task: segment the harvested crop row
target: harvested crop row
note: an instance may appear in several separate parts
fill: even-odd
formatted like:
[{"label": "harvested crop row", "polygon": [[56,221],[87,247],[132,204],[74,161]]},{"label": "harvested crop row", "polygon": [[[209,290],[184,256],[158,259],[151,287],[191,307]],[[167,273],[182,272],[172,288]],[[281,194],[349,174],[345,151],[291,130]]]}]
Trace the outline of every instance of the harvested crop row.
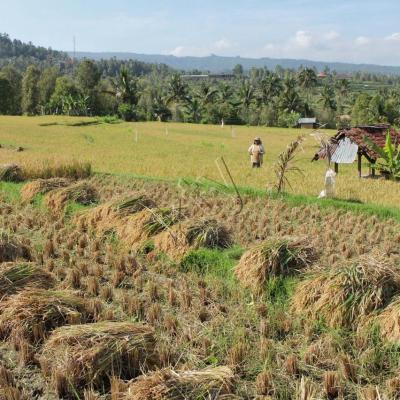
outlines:
[{"label": "harvested crop row", "polygon": [[372,313],[385,307],[400,290],[400,272],[397,266],[379,254],[378,256],[364,256],[355,261],[348,262],[346,265],[336,268],[317,269],[307,274],[305,280],[298,286],[293,299],[293,311],[298,314],[302,314],[310,321],[317,321],[323,318],[330,327],[338,327],[355,328],[354,323],[358,322]]},{"label": "harvested crop row", "polygon": [[32,201],[37,195],[42,194],[42,195],[54,190],[67,187],[71,184],[71,180],[64,178],[52,178],[48,179],[39,179],[25,184],[21,190],[21,197],[23,201],[28,202]]},{"label": "harvested crop row", "polygon": [[120,400],[153,400],[157,399],[162,400],[197,399],[215,398],[232,393],[235,380],[234,372],[229,367],[217,367],[198,371],[190,371],[176,372],[169,368],[161,370],[145,375],[141,376],[131,383],[118,385],[118,390],[111,394]]},{"label": "harvested crop row", "polygon": [[94,203],[98,201],[99,197],[97,192],[95,188],[91,185],[86,182],[80,182],[70,186],[52,191],[47,194],[45,200],[46,206],[51,210],[56,213],[61,211],[66,205],[69,201],[73,201],[80,204],[85,205],[89,205]]},{"label": "harvested crop row", "polygon": [[89,302],[81,298],[70,292],[58,291],[52,291],[41,289],[28,289],[10,297],[1,303],[0,326],[0,337],[4,339],[10,339],[15,349],[20,350],[20,362],[26,363],[32,360],[38,345],[42,343],[53,329],[64,325],[91,322],[94,318],[94,313]]},{"label": "harvested crop row", "polygon": [[224,249],[232,246],[232,239],[230,233],[225,226],[212,219],[201,219],[199,220],[190,220],[172,227],[172,228],[161,233],[154,238],[154,244],[156,249],[167,254],[176,261],[180,261],[190,250],[202,247],[209,248],[217,248]]},{"label": "harvested crop row", "polygon": [[265,284],[269,278],[277,276],[287,276],[292,275],[309,266],[318,258],[315,249],[309,245],[309,241],[304,238],[274,238],[253,247],[244,254],[241,259],[235,270],[235,275],[242,284],[257,294],[261,294]]},{"label": "harvested crop row", "polygon": [[84,389],[90,387],[97,389],[106,387],[110,385],[110,377],[114,376],[125,379],[131,379],[139,375],[150,367],[157,364],[157,359],[154,353],[155,341],[152,329],[146,326],[125,322],[119,323],[108,322],[91,324],[66,326],[55,330],[45,343],[39,359],[42,370],[60,397],[67,398],[75,398],[77,393],[83,393]]},{"label": "harvested crop row", "polygon": [[22,289],[27,287],[36,288],[42,288],[47,289],[53,287],[55,283],[55,279],[53,275],[43,269],[35,264],[31,263],[4,263],[0,265],[0,299],[11,294],[13,294]]}]

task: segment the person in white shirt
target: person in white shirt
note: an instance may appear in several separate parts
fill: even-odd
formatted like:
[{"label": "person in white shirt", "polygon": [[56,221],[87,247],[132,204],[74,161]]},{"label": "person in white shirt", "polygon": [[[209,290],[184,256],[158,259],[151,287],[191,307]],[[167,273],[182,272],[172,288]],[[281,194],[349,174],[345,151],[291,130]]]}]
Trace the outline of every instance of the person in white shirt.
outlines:
[{"label": "person in white shirt", "polygon": [[251,158],[251,163],[253,168],[259,168],[262,166],[263,162],[263,157],[265,153],[265,150],[261,140],[259,137],[256,137],[253,144],[249,147],[248,152]]}]

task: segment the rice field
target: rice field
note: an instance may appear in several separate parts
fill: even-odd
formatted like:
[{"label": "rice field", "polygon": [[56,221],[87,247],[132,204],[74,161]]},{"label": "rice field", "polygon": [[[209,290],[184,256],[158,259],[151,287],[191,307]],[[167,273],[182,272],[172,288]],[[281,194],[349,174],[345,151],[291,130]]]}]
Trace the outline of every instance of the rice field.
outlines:
[{"label": "rice field", "polygon": [[235,196],[165,182],[100,175],[77,181],[53,178],[20,183],[8,183],[0,187],[0,400],[57,399],[107,400],[122,399],[196,400],[217,399],[395,399],[400,395],[399,364],[400,277],[399,270],[400,225],[395,221],[312,205],[293,206],[273,197],[243,196],[244,207],[239,215]]},{"label": "rice field", "polygon": [[[301,133],[307,135],[302,150],[297,157],[297,166],[305,173],[292,176],[290,180],[292,188],[287,188],[291,193],[317,196],[323,188],[326,165],[322,161],[314,163],[309,162],[318,148],[317,140],[310,135],[310,131],[305,130],[239,126],[222,128],[218,126],[164,123],[127,123],[107,124],[92,118],[44,117],[12,117],[0,116],[0,158],[4,164],[10,162],[31,166],[50,163],[56,164],[73,160],[92,162],[95,171],[132,176],[136,175],[174,179],[185,177],[210,179],[222,183],[229,180],[225,172],[223,178],[214,160],[223,156],[227,163],[237,184],[244,187],[254,187],[264,189],[272,187],[275,182],[273,166],[279,154],[285,149],[287,144]],[[337,179],[337,197],[341,199],[397,207],[400,194],[400,184],[381,180],[358,179],[356,164],[341,167],[340,173]],[[251,170],[247,150],[255,136],[261,136],[267,152],[263,168],[259,170]],[[368,165],[363,165],[364,173],[368,175]],[[328,135],[333,135],[335,131],[324,131]],[[25,151],[16,151],[21,146]]]},{"label": "rice field", "polygon": [[[290,202],[290,198],[243,191],[241,201],[231,192],[176,179],[183,176],[223,181],[214,160],[223,155],[239,185],[264,188],[273,180],[272,162],[299,131],[241,127],[229,128],[190,125],[134,124],[93,124],[93,120],[80,120],[66,118],[1,118],[0,138],[4,163],[15,163],[0,185],[0,400],[174,400],[333,399],[392,400],[400,398],[400,222],[363,205],[360,209],[350,208],[351,201],[335,208],[326,203]],[[363,200],[397,206],[387,188],[397,189],[396,183],[355,179],[355,166],[348,166],[339,177],[339,192],[342,198],[361,199],[342,186],[354,183],[359,195],[372,196]],[[316,146],[309,136],[297,164],[314,175],[293,178],[293,192],[312,195],[308,182],[318,190],[326,166],[309,162]],[[266,165],[259,171],[250,169],[246,152],[248,144],[255,135],[262,136],[267,149]],[[168,178],[159,180],[139,178],[134,175]],[[376,198],[365,188],[374,184]],[[204,161],[196,169],[195,160]],[[94,176],[87,161],[93,163]]]}]

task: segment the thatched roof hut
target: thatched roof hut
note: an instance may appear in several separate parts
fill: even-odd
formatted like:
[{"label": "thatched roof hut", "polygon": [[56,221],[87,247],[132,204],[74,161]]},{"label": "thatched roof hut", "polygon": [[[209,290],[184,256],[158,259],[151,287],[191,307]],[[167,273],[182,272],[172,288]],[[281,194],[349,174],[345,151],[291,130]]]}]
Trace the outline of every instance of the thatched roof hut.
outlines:
[{"label": "thatched roof hut", "polygon": [[[335,171],[338,172],[338,165],[353,163],[358,157],[358,166],[359,176],[361,176],[361,163],[363,155],[370,163],[375,163],[379,156],[375,151],[368,147],[364,137],[367,137],[378,146],[382,148],[385,146],[387,132],[390,132],[393,143],[400,143],[400,132],[398,132],[387,124],[377,124],[379,125],[357,126],[339,130],[337,134],[329,139],[327,143],[321,147],[319,151],[315,155],[312,161],[316,161],[320,159],[327,159],[335,164]],[[374,176],[374,169],[372,173]]]}]

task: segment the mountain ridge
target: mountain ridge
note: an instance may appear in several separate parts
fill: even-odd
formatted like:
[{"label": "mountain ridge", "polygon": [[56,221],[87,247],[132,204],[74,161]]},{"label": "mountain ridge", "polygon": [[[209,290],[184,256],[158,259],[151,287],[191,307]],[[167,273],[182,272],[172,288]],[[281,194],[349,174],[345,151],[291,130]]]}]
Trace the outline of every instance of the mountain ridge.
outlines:
[{"label": "mountain ridge", "polygon": [[[213,55],[202,57],[190,56],[178,57],[173,55],[151,54],[147,54],[124,52],[76,52],[76,58],[88,58],[96,60],[114,58],[121,60],[135,59],[135,60],[153,63],[164,64],[176,69],[188,71],[193,70],[197,70],[214,73],[223,73],[231,71],[235,65],[240,64],[247,70],[254,68],[262,68],[275,69],[278,65],[284,68],[290,68],[297,69],[301,66],[315,68],[319,71],[323,70],[327,67],[340,73],[347,73],[364,72],[385,74],[392,75],[400,75],[400,66],[391,66],[363,63],[359,64],[343,62],[332,62],[316,61],[304,59],[294,59],[284,58],[278,59],[265,57],[263,58],[249,58],[237,56],[233,57]],[[75,54],[69,52],[70,57]]]}]

